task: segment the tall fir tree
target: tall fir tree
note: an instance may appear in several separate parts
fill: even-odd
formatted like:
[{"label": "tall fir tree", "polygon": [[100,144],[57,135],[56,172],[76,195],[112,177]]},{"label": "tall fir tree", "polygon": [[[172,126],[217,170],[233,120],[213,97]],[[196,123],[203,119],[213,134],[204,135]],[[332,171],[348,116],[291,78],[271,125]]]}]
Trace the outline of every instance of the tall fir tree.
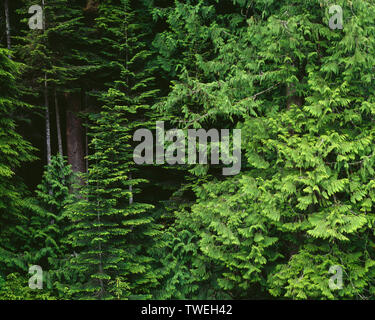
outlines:
[{"label": "tall fir tree", "polygon": [[129,0],[103,2],[98,8],[99,15],[96,20],[98,29],[102,37],[104,58],[110,60],[109,70],[115,81],[108,84],[109,89],[98,97],[104,102],[100,113],[89,115],[89,125],[90,149],[88,174],[84,177],[85,183],[81,190],[81,200],[69,208],[71,220],[75,227],[69,238],[72,245],[77,252],[77,256],[71,260],[71,270],[77,270],[81,277],[80,283],[71,286],[71,292],[77,297],[113,299],[150,298],[151,289],[158,284],[158,271],[157,263],[152,256],[151,251],[156,245],[157,236],[160,232],[154,217],[152,204],[142,202],[140,186],[148,182],[142,176],[142,172],[136,168],[133,159],[132,135],[137,128],[150,126],[148,118],[149,107],[148,103],[155,93],[152,89],[152,73],[147,67],[147,61],[150,53],[144,40],[146,36],[144,26],[138,22],[143,20],[141,8],[135,7]]},{"label": "tall fir tree", "polygon": [[26,267],[21,252],[22,248],[28,240],[28,234],[26,230],[27,220],[25,213],[29,204],[25,199],[27,191],[22,181],[18,175],[19,168],[29,161],[37,159],[33,154],[35,150],[17,131],[17,115],[30,106],[20,99],[21,92],[17,83],[19,80],[21,66],[8,58],[8,51],[0,48],[0,97],[0,178],[0,235],[1,239],[0,254],[1,258],[0,271],[3,275],[11,270],[25,271]]}]

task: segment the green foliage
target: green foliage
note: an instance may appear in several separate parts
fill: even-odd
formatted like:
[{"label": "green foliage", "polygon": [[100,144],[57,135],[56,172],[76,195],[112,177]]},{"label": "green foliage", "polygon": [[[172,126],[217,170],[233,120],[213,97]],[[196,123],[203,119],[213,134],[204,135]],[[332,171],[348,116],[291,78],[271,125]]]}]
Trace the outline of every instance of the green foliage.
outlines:
[{"label": "green foliage", "polygon": [[64,266],[68,264],[73,251],[71,247],[66,242],[71,229],[71,223],[68,218],[65,207],[75,200],[75,194],[71,192],[73,186],[76,179],[75,178],[70,167],[60,154],[52,157],[51,164],[47,166],[40,185],[38,185],[36,192],[36,197],[30,200],[30,211],[28,223],[29,231],[29,241],[24,248],[25,253],[23,258],[28,265],[40,265],[49,278],[45,286],[56,295],[59,293],[57,283],[68,276]]},{"label": "green foliage", "polygon": [[68,207],[70,220],[75,226],[68,238],[69,242],[77,252],[76,257],[72,258],[70,268],[79,274],[79,282],[70,284],[70,292],[77,298],[121,299],[150,298],[150,289],[158,284],[158,275],[157,262],[151,255],[151,250],[155,247],[160,228],[155,220],[152,204],[142,202],[140,185],[148,182],[133,163],[132,133],[139,127],[148,126],[147,121],[143,121],[138,118],[147,116],[148,101],[156,91],[150,89],[150,84],[153,79],[149,70],[143,66],[150,54],[147,50],[143,38],[141,25],[136,23],[139,12],[131,7],[129,1],[121,1],[121,6],[116,6],[110,1],[99,6],[100,16],[95,21],[107,44],[106,59],[112,59],[113,74],[117,74],[117,80],[109,84],[109,89],[98,96],[104,103],[99,114],[89,114],[89,134],[91,141],[89,146],[92,152],[88,158],[90,166],[89,171],[83,178],[85,183],[80,190],[81,199]]},{"label": "green foliage", "polygon": [[[13,38],[15,43],[14,57],[22,61],[23,66],[9,59],[5,50],[0,49],[0,274],[2,299],[50,299],[249,299],[260,298],[293,299],[372,299],[374,295],[374,261],[375,141],[374,121],[375,7],[371,0],[336,1],[344,9],[344,30],[332,30],[328,27],[330,2],[302,0],[234,0],[223,3],[217,0],[159,1],[108,0],[91,9],[84,9],[80,1],[46,0],[46,31],[31,31],[23,26]],[[17,132],[18,115],[31,99],[41,106],[43,80],[60,93],[85,92],[90,98],[85,111],[88,136],[88,172],[80,176],[74,187],[70,168],[61,157],[54,157],[32,199],[28,196],[16,170],[32,158],[33,148]],[[223,177],[218,165],[136,166],[133,160],[133,133],[140,128],[155,129],[155,120],[165,120],[167,128],[242,129],[242,171],[237,176]],[[50,275],[48,292],[29,292],[24,278],[28,264],[40,264]],[[343,269],[343,288],[334,290],[329,286],[332,265]],[[16,2],[26,6],[34,3],[28,0]],[[24,15],[24,6],[14,16]]]},{"label": "green foliage", "polygon": [[17,273],[10,273],[5,280],[0,283],[0,300],[55,300],[55,298],[44,291],[38,290],[39,289],[34,290],[30,289],[28,285],[28,281],[29,280]]},{"label": "green foliage", "polygon": [[28,105],[19,100],[20,91],[17,84],[20,65],[12,61],[8,58],[6,50],[0,48],[0,155],[0,238],[1,242],[0,249],[0,272],[4,272],[25,267],[19,255],[22,245],[27,241],[28,235],[25,225],[26,219],[24,212],[28,205],[28,201],[24,198],[27,192],[22,182],[17,175],[17,171],[24,163],[35,159],[32,154],[35,149],[16,131],[18,130],[16,122],[17,116],[21,109],[24,110]]},{"label": "green foliage", "polygon": [[[240,175],[223,182],[215,179],[207,183],[199,179],[193,188],[198,199],[176,211],[176,225],[170,228],[172,243],[178,239],[178,244],[194,254],[181,256],[171,249],[171,258],[177,264],[183,260],[183,267],[169,271],[168,284],[177,277],[181,283],[195,283],[197,288],[204,288],[203,279],[219,299],[224,292],[233,298],[260,297],[268,292],[277,297],[297,298],[369,298],[373,289],[372,265],[373,227],[372,203],[373,153],[373,135],[371,110],[373,79],[371,75],[374,51],[364,43],[372,43],[374,29],[370,23],[374,6],[369,1],[355,1],[349,9],[344,2],[340,3],[346,10],[346,26],[343,32],[329,30],[325,4],[300,1],[295,5],[286,1],[264,8],[260,0],[248,8],[248,15],[233,14],[212,17],[215,9],[206,2],[182,4],[178,2],[174,8],[162,10],[171,29],[156,38],[155,45],[159,47],[162,67],[168,72],[168,59],[187,61],[178,74],[178,81],[172,82],[171,93],[157,106],[173,116],[174,123],[184,122],[197,127],[226,127],[231,119],[242,131],[242,147],[247,158]],[[348,288],[334,292],[328,288],[330,265],[343,265]],[[170,297],[185,296],[184,288],[171,287]],[[189,298],[202,297],[197,290]],[[213,297],[208,289],[204,297]],[[201,270],[199,276],[194,276],[197,269]],[[185,48],[181,51],[176,49],[180,45]]]}]

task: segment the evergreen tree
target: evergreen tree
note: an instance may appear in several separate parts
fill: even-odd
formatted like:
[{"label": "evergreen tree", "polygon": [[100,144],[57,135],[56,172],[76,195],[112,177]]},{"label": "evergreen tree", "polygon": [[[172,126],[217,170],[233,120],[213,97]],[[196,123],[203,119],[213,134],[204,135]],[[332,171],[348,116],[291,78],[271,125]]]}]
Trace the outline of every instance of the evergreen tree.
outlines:
[{"label": "evergreen tree", "polygon": [[[244,90],[248,84],[242,69],[244,65],[239,56],[245,48],[242,36],[247,28],[246,19],[240,14],[245,4],[224,8],[213,1],[190,1],[184,2],[176,1],[173,7],[155,9],[153,14],[168,23],[168,28],[156,36],[154,46],[160,51],[157,60],[162,72],[169,74],[171,80],[171,89],[166,97],[154,106],[167,115],[171,126],[178,126],[182,129],[201,128],[208,130],[212,128],[227,129],[234,129],[239,118],[248,111],[237,103],[246,94]],[[224,298],[230,297],[232,293],[221,290],[218,282],[222,268],[200,253],[202,249],[199,244],[201,234],[197,232],[203,227],[191,217],[192,210],[197,198],[197,190],[207,182],[218,183],[223,178],[215,166],[198,164],[181,168],[184,178],[182,184],[176,188],[168,207],[172,221],[166,235],[166,240],[169,244],[168,250],[160,255],[165,265],[165,289],[159,292],[161,298],[198,298],[203,299],[219,297]],[[208,215],[207,219],[213,219],[212,215]],[[208,211],[201,211],[202,215]]]},{"label": "evergreen tree", "polygon": [[117,76],[117,80],[111,83],[107,92],[103,92],[100,97],[104,104],[99,114],[90,114],[89,132],[90,140],[89,171],[85,178],[86,183],[81,190],[82,200],[69,207],[71,221],[76,226],[69,238],[71,243],[77,252],[77,256],[71,260],[73,270],[77,270],[81,277],[80,283],[70,286],[71,292],[77,297],[109,299],[150,298],[150,289],[156,286],[158,278],[157,265],[151,255],[151,250],[155,247],[156,237],[160,232],[153,215],[153,205],[140,201],[138,195],[141,191],[138,186],[147,182],[142,176],[141,172],[134,167],[132,147],[132,134],[137,128],[151,125],[147,121],[148,102],[156,91],[150,89],[151,75],[145,64],[150,53],[146,50],[142,25],[138,23],[141,12],[133,8],[128,0],[118,2],[110,1],[100,4],[97,24],[107,49],[106,59],[111,59],[112,71]]},{"label": "evergreen tree", "polygon": [[51,157],[51,164],[46,167],[42,181],[37,188],[35,198],[30,199],[29,228],[29,241],[25,247],[25,254],[24,259],[30,265],[37,265],[41,266],[44,273],[45,288],[49,289],[55,295],[59,294],[58,289],[64,290],[55,285],[63,279],[70,276],[65,270],[65,265],[69,262],[71,255],[75,253],[66,241],[72,227],[66,213],[65,207],[74,201],[75,194],[71,192],[75,179],[70,166],[67,163],[60,155]]},{"label": "evergreen tree", "polygon": [[[231,21],[237,23],[239,28],[219,29],[211,35],[225,34],[215,40],[220,44],[216,55],[204,58],[196,55],[205,76],[216,81],[198,80],[193,70],[177,83],[162,106],[175,115],[182,114],[199,123],[219,113],[232,115],[243,135],[242,144],[246,157],[241,174],[225,181],[198,182],[193,189],[198,199],[194,205],[177,211],[176,228],[171,228],[171,239],[180,239],[180,254],[176,250],[167,264],[177,266],[182,259],[181,268],[172,270],[169,278],[171,296],[187,296],[181,283],[196,284],[196,293],[189,293],[188,297],[202,297],[198,290],[205,287],[199,280],[205,279],[211,283],[205,286],[215,292],[214,297],[251,298],[264,296],[268,292],[277,297],[302,298],[368,298],[373,292],[373,259],[370,248],[373,240],[372,223],[372,147],[371,102],[373,46],[373,28],[369,26],[374,6],[368,1],[356,1],[351,4],[339,3],[348,12],[345,31],[329,29],[328,4],[299,1],[277,2],[257,1],[248,7],[240,1],[241,14],[233,14]],[[345,289],[334,291],[329,288],[330,266],[341,266],[347,279]],[[168,19],[172,26],[178,25],[183,12],[177,8],[190,5],[176,3],[176,8],[168,11]],[[193,116],[186,102],[191,100],[209,110],[201,116]],[[161,50],[161,57],[170,55],[182,41],[170,41],[167,49]],[[176,38],[180,33],[174,29],[165,39]],[[201,12],[197,23],[208,28]],[[205,297],[212,297],[210,290],[206,290]],[[194,252],[190,260],[187,252]],[[190,64],[181,68],[187,70]]]},{"label": "evergreen tree", "polygon": [[16,131],[18,130],[16,120],[19,113],[29,107],[26,103],[20,100],[20,90],[17,84],[18,78],[20,74],[20,65],[12,61],[8,57],[8,51],[0,49],[0,146],[0,236],[1,240],[0,251],[0,271],[2,275],[10,270],[24,270],[26,266],[24,265],[20,250],[28,239],[28,234],[26,228],[27,219],[24,213],[29,204],[25,199],[27,191],[23,183],[17,174],[18,169],[26,163],[35,159],[33,153],[35,149]]},{"label": "evergreen tree", "polygon": [[[12,50],[0,50],[0,299],[373,299],[375,291],[374,222],[374,123],[375,5],[371,0],[336,1],[344,13],[343,29],[330,29],[331,5],[328,1],[288,0],[162,0],[45,0],[40,3],[44,9],[43,30],[30,30],[28,8],[36,3],[32,0],[3,1],[0,27],[4,30],[1,45]],[[222,165],[188,164],[177,166],[155,164],[135,165],[133,133],[140,128],[155,129],[156,120],[165,120],[165,129],[242,129],[242,169],[236,176],[222,176]],[[39,179],[26,177],[32,170],[25,166],[33,157],[34,148],[22,138],[25,133],[43,151],[38,163],[41,173],[46,161],[48,165]],[[45,291],[33,292],[27,286],[27,267],[32,264],[42,265]],[[341,289],[332,288],[330,279],[341,267],[343,281]],[[41,110],[45,111],[45,129],[41,130],[40,121],[34,117]],[[57,115],[56,136],[52,120],[54,101]],[[26,189],[34,190],[39,185],[31,198]],[[61,157],[66,150],[69,164]],[[73,172],[83,172],[76,181]]]}]

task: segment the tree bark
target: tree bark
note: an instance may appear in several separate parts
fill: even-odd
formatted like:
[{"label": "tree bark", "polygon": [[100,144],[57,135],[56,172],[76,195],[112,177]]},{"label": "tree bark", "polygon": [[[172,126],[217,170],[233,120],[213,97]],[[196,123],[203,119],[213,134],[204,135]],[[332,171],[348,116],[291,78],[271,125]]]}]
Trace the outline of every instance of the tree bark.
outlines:
[{"label": "tree bark", "polygon": [[58,98],[56,88],[55,89],[54,93],[55,99],[55,104],[56,122],[57,133],[58,145],[58,150],[60,155],[63,156],[63,151],[62,138],[60,122],[60,114],[58,102]]},{"label": "tree bark", "polygon": [[86,121],[85,134],[85,161],[86,169],[86,173],[88,173],[89,167],[88,157],[89,151],[89,147],[88,134],[87,123]]},{"label": "tree bark", "polygon": [[42,20],[43,26],[43,31],[47,30],[46,29],[46,25],[45,14],[45,0],[42,0],[43,17],[43,22]]},{"label": "tree bark", "polygon": [[[133,194],[133,188],[132,184],[130,184],[129,187],[130,196],[129,199],[129,205],[132,205],[134,201]],[[130,183],[132,180],[132,175],[133,174],[129,173],[129,177]]]},{"label": "tree bark", "polygon": [[[45,73],[44,76],[44,91],[45,111],[45,116],[46,136],[46,149],[47,165],[51,165],[51,144],[50,123],[49,103],[48,94],[48,88],[47,77],[47,73]],[[45,19],[43,19],[43,32],[45,32],[46,28],[45,23]],[[43,13],[44,11],[44,0],[42,0],[42,1]]]},{"label": "tree bark", "polygon": [[82,121],[79,117],[79,113],[81,110],[81,98],[79,94],[72,94],[66,93],[65,95],[67,103],[66,131],[67,145],[67,150],[68,162],[72,167],[73,172],[85,172],[85,162],[84,158],[85,148],[83,140],[84,133],[84,129],[82,125]]},{"label": "tree bark", "polygon": [[11,50],[11,31],[10,22],[9,9],[9,5],[8,0],[4,0],[5,19],[6,25],[6,32],[7,46],[8,50]]},{"label": "tree bark", "polygon": [[99,0],[87,0],[86,4],[86,8],[85,6],[84,11],[89,12],[96,13],[98,9],[99,5]]},{"label": "tree bark", "polygon": [[296,104],[294,105],[302,106],[303,102],[301,97],[297,96],[295,90],[295,86],[292,84],[288,85],[287,85],[286,89],[287,103],[287,109],[290,109],[291,105]]},{"label": "tree bark", "polygon": [[47,164],[50,165],[51,163],[51,142],[50,123],[49,103],[48,94],[47,74],[45,74],[44,89],[45,110],[45,115],[46,135],[46,150]]},{"label": "tree bark", "polygon": [[[88,130],[88,121],[86,116],[85,131],[85,157],[86,173],[88,173],[89,167],[88,157],[89,151],[89,147]],[[84,109],[85,107],[85,112],[88,112],[88,96],[86,92],[84,92],[85,104]]]}]

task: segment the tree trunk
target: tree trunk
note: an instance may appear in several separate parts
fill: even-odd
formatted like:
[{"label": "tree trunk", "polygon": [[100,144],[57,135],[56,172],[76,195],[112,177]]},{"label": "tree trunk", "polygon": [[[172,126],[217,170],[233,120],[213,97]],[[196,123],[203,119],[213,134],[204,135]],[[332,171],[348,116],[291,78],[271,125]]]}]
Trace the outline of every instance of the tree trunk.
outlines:
[{"label": "tree trunk", "polygon": [[84,129],[82,125],[82,121],[79,117],[80,108],[81,104],[81,99],[79,94],[72,94],[66,93],[65,95],[67,103],[66,131],[67,145],[67,150],[68,162],[72,167],[73,172],[85,172],[85,162],[84,158],[85,148],[83,140],[84,133]]},{"label": "tree trunk", "polygon": [[286,89],[287,103],[287,109],[290,109],[291,105],[296,104],[294,105],[302,106],[303,102],[301,97],[297,96],[295,92],[295,86],[292,84],[288,85],[287,85]]},{"label": "tree trunk", "polygon": [[85,161],[86,169],[86,173],[88,173],[89,168],[88,155],[89,151],[89,147],[88,145],[89,143],[88,138],[88,134],[87,123],[86,121],[85,134]]},{"label": "tree trunk", "polygon": [[92,12],[93,13],[97,12],[99,5],[99,0],[87,0],[86,4],[86,8],[85,6],[84,11],[88,12]]},{"label": "tree trunk", "polygon": [[[48,94],[48,88],[47,77],[47,73],[45,73],[44,76],[44,93],[45,107],[46,135],[46,149],[47,165],[51,165],[51,144],[50,123],[49,103]],[[43,19],[43,32],[45,32],[45,19]],[[42,1],[43,13],[44,11],[44,0],[42,0]]]},{"label": "tree trunk", "polygon": [[46,150],[47,164],[50,165],[51,163],[51,143],[50,124],[50,117],[49,108],[48,89],[47,78],[47,74],[45,74],[44,89],[45,109],[46,132]]},{"label": "tree trunk", "polygon": [[4,0],[4,4],[6,28],[6,32],[7,46],[8,50],[11,50],[11,31],[10,24],[9,9],[9,5],[8,0]]},{"label": "tree trunk", "polygon": [[42,0],[43,17],[43,22],[42,20],[43,25],[43,29],[44,31],[46,30],[46,26],[45,13],[45,0]]},{"label": "tree trunk", "polygon": [[[133,188],[132,184],[130,184],[129,187],[130,196],[129,199],[129,205],[132,205],[134,201],[133,196]],[[129,177],[130,183],[132,180],[132,175],[133,174],[129,173]]]},{"label": "tree trunk", "polygon": [[55,89],[54,93],[55,99],[55,104],[56,122],[57,133],[58,145],[58,150],[60,155],[63,156],[63,152],[62,139],[60,121],[60,115],[58,102],[58,98],[56,88]]},{"label": "tree trunk", "polygon": [[[85,131],[85,157],[86,173],[88,173],[89,167],[88,157],[89,151],[89,147],[88,130],[88,121],[86,116]],[[85,107],[85,112],[88,112],[88,96],[86,92],[84,93],[85,101],[84,99],[85,103],[84,109]]]}]

